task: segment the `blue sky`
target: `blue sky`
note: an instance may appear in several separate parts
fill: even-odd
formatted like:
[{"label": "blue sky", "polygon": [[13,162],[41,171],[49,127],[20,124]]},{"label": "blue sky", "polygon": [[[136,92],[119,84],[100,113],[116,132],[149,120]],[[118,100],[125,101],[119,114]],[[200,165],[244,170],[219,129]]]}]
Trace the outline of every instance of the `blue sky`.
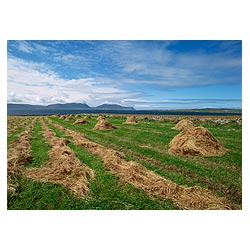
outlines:
[{"label": "blue sky", "polygon": [[46,104],[77,102],[86,103],[91,106],[95,106],[105,103],[114,103],[126,106],[132,106],[138,109],[172,109],[195,108],[241,108],[242,88],[242,41],[152,41],[72,41],[21,41],[8,41],[8,103]]}]

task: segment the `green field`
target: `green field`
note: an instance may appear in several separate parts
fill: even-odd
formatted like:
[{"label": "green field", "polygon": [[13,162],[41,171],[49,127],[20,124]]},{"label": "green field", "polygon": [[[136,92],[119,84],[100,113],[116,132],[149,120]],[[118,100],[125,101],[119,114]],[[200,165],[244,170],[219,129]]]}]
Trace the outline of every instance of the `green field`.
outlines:
[{"label": "green field", "polygon": [[[193,156],[185,157],[169,155],[167,151],[171,140],[180,131],[170,129],[176,124],[169,120],[157,121],[150,119],[141,119],[137,125],[124,125],[125,117],[107,117],[109,121],[119,129],[111,130],[92,130],[97,121],[95,115],[88,119],[89,123],[73,125],[77,117],[70,121],[61,120],[57,117],[50,116],[49,120],[66,128],[84,134],[86,138],[107,148],[123,152],[127,161],[131,160],[139,163],[146,168],[175,183],[187,187],[199,186],[207,188],[218,197],[224,197],[232,203],[234,209],[241,209],[242,195],[242,126],[233,121],[226,124],[221,124],[196,120],[195,125],[201,125],[207,128],[218,141],[229,151],[222,156],[207,157],[203,156]],[[16,190],[8,192],[8,209],[157,209],[179,209],[172,200],[161,198],[155,195],[150,195],[143,190],[125,182],[106,168],[101,158],[93,154],[84,148],[75,144],[71,137],[70,137],[47,121],[44,117],[38,117],[31,134],[31,154],[34,160],[21,168],[41,168],[48,159],[51,146],[45,141],[41,125],[42,118],[46,125],[55,132],[57,137],[66,137],[71,141],[68,145],[83,164],[95,171],[95,178],[89,180],[89,185],[90,192],[83,198],[79,198],[62,185],[35,181],[26,177],[21,172],[10,179]],[[8,146],[17,138],[19,132],[25,131],[25,126],[8,136]]]}]

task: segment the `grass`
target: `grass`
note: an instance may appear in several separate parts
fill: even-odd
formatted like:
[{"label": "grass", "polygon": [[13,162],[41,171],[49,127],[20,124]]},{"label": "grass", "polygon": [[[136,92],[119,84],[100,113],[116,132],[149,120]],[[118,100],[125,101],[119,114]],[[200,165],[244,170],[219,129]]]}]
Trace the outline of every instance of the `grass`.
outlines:
[{"label": "grass", "polygon": [[212,190],[217,194],[226,197],[237,205],[241,205],[241,160],[242,156],[241,151],[241,126],[234,123],[219,125],[209,122],[207,125],[203,123],[215,136],[220,138],[221,143],[227,148],[231,150],[223,156],[217,157],[204,157],[200,156],[192,157],[178,157],[167,154],[168,145],[172,138],[180,132],[171,129],[174,123],[168,122],[161,123],[154,121],[144,121],[137,125],[125,125],[121,123],[126,119],[120,118],[112,118],[108,119],[119,128],[117,130],[103,131],[93,131],[92,129],[96,121],[94,118],[90,119],[90,123],[83,125],[72,125],[73,121],[68,122],[53,117],[51,119],[68,128],[85,134],[90,139],[107,147],[122,151],[127,155],[129,159],[135,160],[141,163],[146,167],[171,180],[181,185],[192,186],[197,185],[207,187]]},{"label": "grass", "polygon": [[[171,201],[162,200],[157,197],[150,197],[142,190],[134,188],[133,185],[122,183],[119,178],[113,175],[105,169],[101,160],[89,153],[81,147],[75,145],[71,142],[69,145],[74,151],[80,161],[92,168],[95,172],[95,178],[89,182],[89,187],[92,192],[83,199],[79,199],[62,186],[49,183],[40,183],[27,178],[21,175],[18,176],[15,181],[18,186],[16,193],[8,193],[8,209],[93,209],[138,209],[155,209],[176,209]],[[39,120],[36,124],[32,133],[32,156],[34,157],[34,161],[25,167],[41,167],[44,162],[48,159],[48,151],[50,148],[43,139]],[[65,135],[50,125],[48,126],[53,129],[58,137],[65,137]]]},{"label": "grass", "polygon": [[[170,121],[159,122],[149,119],[141,120],[139,124],[135,125],[124,125],[125,118],[117,117],[107,118],[119,129],[107,131],[92,131],[97,119],[93,116],[87,124],[72,125],[77,118],[71,121],[67,121],[54,117],[50,117],[51,120],[65,127],[85,134],[87,138],[108,148],[114,149],[125,153],[127,160],[133,160],[139,162],[145,167],[168,179],[173,181],[178,184],[186,186],[198,186],[207,187],[216,194],[227,198],[237,207],[241,208],[242,148],[242,132],[241,125],[233,122],[225,124],[216,124],[212,122],[197,121],[195,125],[203,125],[229,150],[225,155],[217,157],[204,157],[200,156],[190,157],[178,157],[167,154],[168,145],[171,140],[180,131],[172,130],[174,123]],[[132,185],[123,183],[120,179],[109,172],[104,166],[101,159],[93,155],[81,147],[74,145],[71,140],[68,146],[73,150],[81,162],[93,169],[95,172],[95,179],[90,180],[89,187],[92,192],[83,199],[79,199],[62,186],[49,183],[41,183],[33,181],[22,176],[18,176],[16,179],[18,186],[16,194],[8,194],[8,209],[176,209],[172,202],[163,200],[156,197],[149,197],[145,192],[134,187]],[[43,138],[40,122],[38,120],[32,132],[32,154],[34,161],[25,167],[41,167],[48,158],[48,151],[51,147],[46,144]],[[46,122],[49,127],[55,131],[58,137],[66,137],[63,133],[51,125]]]}]

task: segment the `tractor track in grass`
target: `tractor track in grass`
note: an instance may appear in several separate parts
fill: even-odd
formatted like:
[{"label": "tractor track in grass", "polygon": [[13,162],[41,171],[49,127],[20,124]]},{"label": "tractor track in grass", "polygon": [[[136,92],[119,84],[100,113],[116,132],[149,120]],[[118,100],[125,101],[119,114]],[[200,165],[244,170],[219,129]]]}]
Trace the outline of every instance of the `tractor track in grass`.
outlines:
[{"label": "tractor track in grass", "polygon": [[[208,177],[197,174],[182,167],[178,167],[174,165],[167,165],[162,162],[135,151],[124,146],[118,145],[109,141],[102,139],[97,136],[87,134],[88,138],[98,143],[100,143],[106,146],[122,152],[143,164],[150,164],[166,171],[173,172],[183,175],[186,179],[193,180],[199,183],[204,184],[212,191],[219,192],[230,199],[232,199],[236,204],[241,206],[242,200],[242,194],[240,190],[233,186],[227,186],[222,183],[216,182]],[[220,165],[213,162],[209,167],[212,169]],[[109,134],[105,133],[105,136],[114,137]],[[209,161],[206,159],[203,160],[207,163]],[[95,131],[96,134],[103,134]]]},{"label": "tractor track in grass", "polygon": [[125,155],[120,152],[108,149],[100,145],[89,140],[82,134],[73,130],[68,129],[58,124],[48,120],[50,124],[62,131],[67,136],[71,136],[75,144],[83,147],[93,154],[98,156],[104,161],[104,165],[114,174],[119,176],[124,181],[144,190],[150,195],[157,195],[160,197],[173,200],[177,206],[183,209],[231,209],[235,207],[226,199],[215,196],[212,192],[205,188],[195,186],[188,188],[177,184],[147,169],[140,164],[132,161],[125,161]]},{"label": "tractor track in grass", "polygon": [[83,197],[89,192],[88,183],[88,178],[94,178],[94,171],[88,167],[82,164],[71,149],[66,145],[69,141],[68,139],[56,137],[55,133],[45,124],[42,118],[42,127],[45,140],[53,147],[49,151],[49,160],[45,163],[43,167],[39,168],[30,168],[23,171],[23,172],[27,177],[37,181],[44,182],[51,182],[56,184],[60,184],[66,187],[73,193],[78,196]]}]

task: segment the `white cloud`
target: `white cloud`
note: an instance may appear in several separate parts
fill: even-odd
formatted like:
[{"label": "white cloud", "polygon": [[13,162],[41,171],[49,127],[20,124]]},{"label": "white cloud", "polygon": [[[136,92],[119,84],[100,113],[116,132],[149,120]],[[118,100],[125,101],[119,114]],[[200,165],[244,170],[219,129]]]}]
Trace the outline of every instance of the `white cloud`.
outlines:
[{"label": "white cloud", "polygon": [[122,98],[127,98],[135,96],[138,93],[134,93],[122,90],[109,84],[101,83],[101,84],[96,80],[92,78],[72,79],[67,80],[60,77],[54,72],[49,69],[46,65],[37,63],[29,62],[23,60],[12,56],[8,58],[8,102],[17,103],[44,104],[50,104],[60,102],[60,103],[79,102],[86,102],[90,105],[95,106],[100,104],[106,101],[119,103]]},{"label": "white cloud", "polygon": [[29,46],[31,45],[26,41],[17,41],[17,46],[18,50],[23,51],[21,52],[29,53],[29,54],[33,52],[34,51],[33,47]]}]

